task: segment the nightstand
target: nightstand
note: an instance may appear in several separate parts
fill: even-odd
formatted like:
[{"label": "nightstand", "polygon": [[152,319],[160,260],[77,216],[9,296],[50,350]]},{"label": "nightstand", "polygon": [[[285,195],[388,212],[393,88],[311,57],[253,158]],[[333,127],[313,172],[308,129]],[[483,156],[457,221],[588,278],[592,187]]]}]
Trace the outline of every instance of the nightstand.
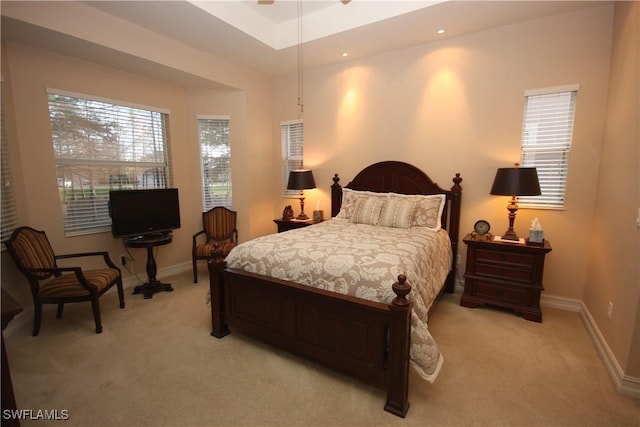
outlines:
[{"label": "nightstand", "polygon": [[295,219],[286,221],[281,219],[276,219],[272,220],[277,224],[277,231],[278,233],[290,230],[309,226],[318,223],[311,219],[302,221],[303,220],[297,220]]},{"label": "nightstand", "polygon": [[463,240],[467,247],[467,255],[464,291],[460,301],[461,306],[473,308],[487,304],[511,309],[527,320],[542,322],[542,314],[540,308],[540,296],[543,289],[542,281],[544,266],[545,255],[552,250],[549,240],[544,240],[544,245],[532,245],[489,240],[475,240],[468,233]]}]

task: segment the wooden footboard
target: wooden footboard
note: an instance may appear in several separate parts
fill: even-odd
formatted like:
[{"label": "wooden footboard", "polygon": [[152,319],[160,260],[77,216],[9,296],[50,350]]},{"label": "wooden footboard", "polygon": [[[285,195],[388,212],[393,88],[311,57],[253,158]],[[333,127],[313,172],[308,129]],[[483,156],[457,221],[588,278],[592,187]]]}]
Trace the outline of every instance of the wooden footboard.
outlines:
[{"label": "wooden footboard", "polygon": [[410,290],[403,275],[392,287],[397,296],[391,304],[371,302],[302,285],[232,269],[227,269],[223,260],[209,262],[212,314],[213,336],[221,338],[228,334],[232,328],[271,344],[379,387],[387,391],[385,410],[404,418],[409,407],[408,390],[411,303],[406,297]]}]

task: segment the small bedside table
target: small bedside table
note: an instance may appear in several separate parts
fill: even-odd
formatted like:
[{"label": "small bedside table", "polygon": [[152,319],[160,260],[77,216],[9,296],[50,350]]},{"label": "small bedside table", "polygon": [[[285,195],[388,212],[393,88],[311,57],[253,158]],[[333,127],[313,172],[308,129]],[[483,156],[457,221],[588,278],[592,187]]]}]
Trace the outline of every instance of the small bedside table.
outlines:
[{"label": "small bedside table", "polygon": [[542,281],[545,255],[552,250],[549,240],[544,240],[544,245],[538,246],[489,240],[491,241],[475,240],[468,233],[463,240],[467,247],[467,256],[464,292],[461,298],[461,306],[472,308],[487,304],[499,306],[513,310],[527,320],[542,322],[542,314],[540,308],[540,296],[543,289]]},{"label": "small bedside table", "polygon": [[277,225],[277,231],[278,233],[298,228],[306,227],[318,223],[311,219],[302,221],[303,220],[297,220],[295,219],[286,221],[279,218],[273,220]]}]

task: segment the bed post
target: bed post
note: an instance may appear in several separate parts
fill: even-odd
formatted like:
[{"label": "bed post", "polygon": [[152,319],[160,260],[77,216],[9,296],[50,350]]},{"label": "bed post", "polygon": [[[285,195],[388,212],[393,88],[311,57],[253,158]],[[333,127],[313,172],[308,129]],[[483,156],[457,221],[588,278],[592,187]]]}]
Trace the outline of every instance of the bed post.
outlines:
[{"label": "bed post", "polygon": [[451,270],[446,280],[446,284],[445,289],[447,293],[455,293],[455,283],[457,268],[457,260],[459,237],[461,210],[461,206],[462,188],[460,184],[463,180],[460,176],[460,173],[456,173],[455,177],[451,180],[455,183],[451,188],[451,198],[449,224],[448,232],[451,240],[453,257]]},{"label": "bed post", "polygon": [[389,327],[389,367],[390,373],[387,391],[387,401],[384,409],[393,414],[404,418],[409,408],[408,394],[411,323],[410,319],[412,303],[406,296],[411,290],[411,286],[406,283],[406,276],[398,275],[398,281],[391,286],[396,296],[389,306],[391,311],[391,321]]},{"label": "bed post", "polygon": [[331,186],[331,218],[335,217],[339,212],[341,207],[342,199],[342,188],[339,183],[340,177],[339,179],[337,172],[333,178],[333,183]]},{"label": "bed post", "polygon": [[208,261],[208,265],[210,280],[210,300],[212,319],[212,330],[211,335],[217,338],[221,338],[229,334],[230,331],[225,319],[224,303],[224,295],[222,275],[223,272],[226,268],[226,263],[222,257],[215,257]]}]

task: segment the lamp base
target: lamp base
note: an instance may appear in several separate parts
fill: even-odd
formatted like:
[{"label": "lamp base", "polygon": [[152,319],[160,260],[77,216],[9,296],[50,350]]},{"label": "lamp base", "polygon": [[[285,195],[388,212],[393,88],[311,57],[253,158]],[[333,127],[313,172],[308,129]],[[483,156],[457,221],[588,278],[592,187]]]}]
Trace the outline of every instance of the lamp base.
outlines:
[{"label": "lamp base", "polygon": [[519,238],[513,230],[507,230],[505,234],[500,238],[503,240],[508,240],[519,241]]},{"label": "lamp base", "polygon": [[509,225],[508,229],[502,237],[503,240],[509,240],[520,241],[514,230],[514,224],[518,207],[515,196],[513,196],[507,208],[509,212]]},{"label": "lamp base", "polygon": [[304,196],[301,195],[301,197],[299,197],[300,203],[300,208],[301,212],[300,213],[297,217],[296,219],[299,220],[308,220],[309,218],[304,212]]}]

